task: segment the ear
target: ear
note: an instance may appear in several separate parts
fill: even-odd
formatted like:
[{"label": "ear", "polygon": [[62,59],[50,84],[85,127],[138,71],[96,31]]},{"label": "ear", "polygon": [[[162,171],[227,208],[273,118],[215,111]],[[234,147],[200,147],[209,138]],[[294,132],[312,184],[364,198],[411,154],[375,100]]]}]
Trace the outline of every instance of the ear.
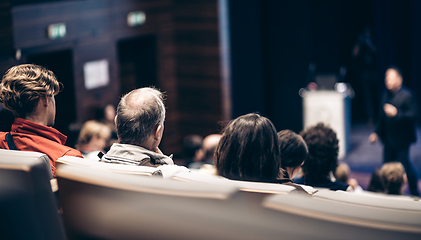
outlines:
[{"label": "ear", "polygon": [[116,127],[117,125],[117,114],[114,118],[114,123]]},{"label": "ear", "polygon": [[159,126],[158,124],[154,133],[154,139],[159,140],[161,137],[162,136],[161,132],[163,129],[163,127],[160,123]]}]

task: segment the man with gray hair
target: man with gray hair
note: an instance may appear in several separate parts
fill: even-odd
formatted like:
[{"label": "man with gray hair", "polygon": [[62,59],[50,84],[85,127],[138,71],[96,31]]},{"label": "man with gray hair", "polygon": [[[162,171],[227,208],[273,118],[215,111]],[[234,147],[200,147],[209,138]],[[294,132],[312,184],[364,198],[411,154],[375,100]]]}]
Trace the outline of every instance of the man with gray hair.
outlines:
[{"label": "man with gray hair", "polygon": [[158,147],[161,141],[164,129],[165,111],[165,107],[163,101],[163,94],[159,91],[153,88],[146,87],[134,90],[123,96],[118,106],[115,121],[117,129],[117,134],[119,143],[114,143],[106,154],[99,160],[103,162],[131,165],[138,165],[156,167],[167,164],[172,165],[174,164],[171,158],[163,154]]}]

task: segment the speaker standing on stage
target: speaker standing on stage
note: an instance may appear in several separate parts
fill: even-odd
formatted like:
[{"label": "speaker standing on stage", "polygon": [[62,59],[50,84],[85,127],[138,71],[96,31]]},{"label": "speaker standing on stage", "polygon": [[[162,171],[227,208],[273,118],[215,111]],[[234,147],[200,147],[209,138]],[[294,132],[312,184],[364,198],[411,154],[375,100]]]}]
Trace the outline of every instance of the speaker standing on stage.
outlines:
[{"label": "speaker standing on stage", "polygon": [[415,120],[416,116],[416,104],[411,92],[402,85],[402,75],[399,69],[395,67],[391,67],[387,69],[385,76],[385,84],[387,89],[384,93],[381,101],[379,117],[375,132],[369,136],[369,140],[373,143],[377,142],[379,137],[384,145],[384,162],[398,161],[402,163],[406,171],[410,189],[411,195],[419,196],[417,185],[417,175],[409,159],[409,150],[410,144],[416,142]]}]

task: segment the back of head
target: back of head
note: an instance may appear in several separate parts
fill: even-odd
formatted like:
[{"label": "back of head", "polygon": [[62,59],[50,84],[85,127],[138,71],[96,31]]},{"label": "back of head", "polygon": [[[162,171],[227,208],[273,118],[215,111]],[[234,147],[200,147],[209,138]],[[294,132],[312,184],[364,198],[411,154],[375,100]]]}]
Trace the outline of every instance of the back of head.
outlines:
[{"label": "back of head", "polygon": [[280,167],[278,139],[275,128],[269,119],[253,113],[241,116],[230,122],[222,133],[222,136],[217,147],[215,155],[216,159],[216,166],[218,174],[224,177],[236,180],[257,181],[274,182],[280,173]]},{"label": "back of head", "polygon": [[219,134],[212,134],[207,136],[206,136],[203,141],[203,148],[205,155],[205,160],[213,160],[215,152],[215,151],[222,136]]},{"label": "back of head", "polygon": [[349,165],[343,162],[337,166],[337,167],[334,173],[334,175],[337,181],[345,183],[347,183],[348,179],[349,179],[350,171]]},{"label": "back of head", "polygon": [[300,166],[305,160],[307,158],[308,152],[307,146],[302,137],[290,130],[283,130],[277,133],[278,137],[280,149],[281,159],[281,164],[282,168],[291,167],[295,168]]},{"label": "back of head", "polygon": [[140,145],[148,139],[157,126],[164,124],[165,116],[164,96],[161,92],[153,88],[146,87],[144,88],[136,89],[123,96],[117,108],[116,121],[117,133],[119,142],[125,144]]},{"label": "back of head", "polygon": [[309,153],[307,160],[303,164],[302,168],[304,176],[304,181],[305,183],[310,181],[315,182],[323,180],[328,177],[330,172],[334,172],[337,166],[338,151],[339,149],[338,140],[335,132],[331,128],[327,127],[322,123],[320,123],[315,126],[309,128],[305,130],[300,133],[307,145]]},{"label": "back of head", "polygon": [[403,186],[404,185],[406,181],[406,177],[405,170],[402,164],[398,162],[388,162],[390,163],[385,163],[381,168],[379,173],[381,182],[382,182],[385,192],[385,193],[398,195],[402,194]]},{"label": "back of head", "polygon": [[196,151],[202,148],[202,143],[203,139],[200,135],[192,134],[193,135],[188,135],[184,137],[183,142],[183,153],[185,158],[188,159],[193,159],[196,153]]},{"label": "back of head", "polygon": [[380,178],[380,169],[375,169],[372,174],[369,185],[367,190],[373,192],[380,192],[384,193],[385,191],[382,182]]},{"label": "back of head", "polygon": [[88,145],[90,142],[93,136],[94,136],[98,137],[96,138],[109,139],[111,135],[111,129],[106,125],[102,123],[95,120],[91,120],[84,123],[79,134],[78,142],[77,145],[79,146],[84,145]]},{"label": "back of head", "polygon": [[22,65],[14,66],[7,71],[3,77],[0,86],[0,102],[4,107],[12,112],[17,117],[25,118],[33,112],[41,96],[52,96],[58,94],[60,90],[60,85],[52,71],[40,66],[31,64],[24,64]]}]

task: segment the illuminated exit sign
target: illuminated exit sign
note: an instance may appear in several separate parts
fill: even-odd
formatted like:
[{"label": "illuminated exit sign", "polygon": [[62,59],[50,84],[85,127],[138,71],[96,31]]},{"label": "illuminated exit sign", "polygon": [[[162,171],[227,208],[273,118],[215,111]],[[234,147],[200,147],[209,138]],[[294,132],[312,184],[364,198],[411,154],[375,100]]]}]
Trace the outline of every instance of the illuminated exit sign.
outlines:
[{"label": "illuminated exit sign", "polygon": [[48,38],[50,39],[54,39],[63,38],[66,34],[66,25],[63,23],[59,23],[55,24],[52,24],[48,26]]},{"label": "illuminated exit sign", "polygon": [[127,16],[127,22],[128,26],[132,27],[142,25],[146,21],[146,17],[145,13],[141,11],[136,11],[138,12],[130,12]]}]

